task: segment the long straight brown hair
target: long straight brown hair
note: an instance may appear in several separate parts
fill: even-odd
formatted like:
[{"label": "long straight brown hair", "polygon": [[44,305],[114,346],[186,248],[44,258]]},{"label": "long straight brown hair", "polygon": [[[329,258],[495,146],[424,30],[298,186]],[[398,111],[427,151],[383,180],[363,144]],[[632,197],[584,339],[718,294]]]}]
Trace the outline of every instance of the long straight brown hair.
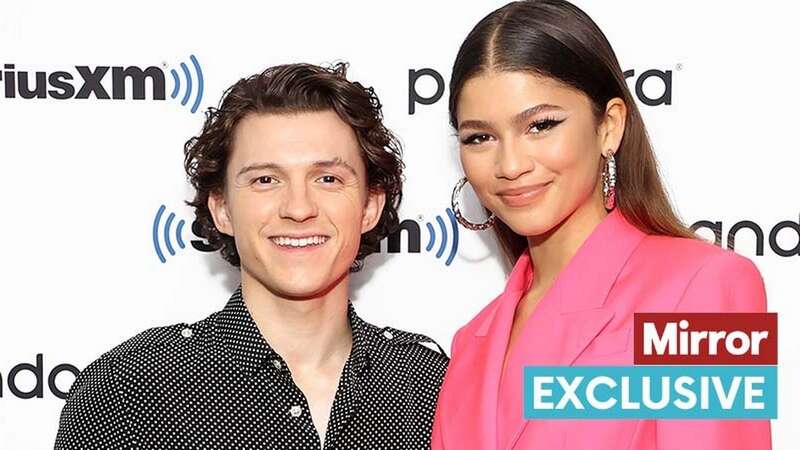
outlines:
[{"label": "long straight brown hair", "polygon": [[[449,112],[451,125],[457,130],[458,124],[456,109],[460,91],[467,80],[489,70],[502,71],[524,71],[555,79],[581,91],[590,98],[596,119],[604,115],[607,102],[617,96],[628,106],[624,134],[619,148],[615,154],[617,172],[616,193],[616,206],[627,220],[645,233],[680,237],[697,238],[695,234],[681,222],[674,210],[661,180],[650,140],[639,111],[627,86],[617,58],[605,35],[588,15],[576,6],[564,0],[529,0],[509,3],[486,16],[472,29],[461,46],[455,61],[450,82]],[[499,219],[494,228],[500,245],[511,265],[528,247],[527,238],[515,233]]]}]

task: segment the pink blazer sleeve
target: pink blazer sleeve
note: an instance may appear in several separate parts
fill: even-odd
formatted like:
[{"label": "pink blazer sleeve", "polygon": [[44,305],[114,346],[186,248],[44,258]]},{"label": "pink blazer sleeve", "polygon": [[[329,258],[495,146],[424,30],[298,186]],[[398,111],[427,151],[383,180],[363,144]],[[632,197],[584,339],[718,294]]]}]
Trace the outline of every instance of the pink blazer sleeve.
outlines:
[{"label": "pink blazer sleeve", "polygon": [[446,447],[444,447],[443,439],[441,433],[441,419],[440,414],[441,408],[437,408],[436,412],[435,412],[431,438],[431,450],[442,450]]},{"label": "pink blazer sleeve", "polygon": [[[766,295],[763,281],[759,271],[752,261],[731,251],[727,251],[713,257],[701,267],[690,282],[676,308],[676,312],[766,312]],[[693,449],[716,450],[771,450],[770,420],[656,420],[656,441],[658,450],[678,450]]]}]

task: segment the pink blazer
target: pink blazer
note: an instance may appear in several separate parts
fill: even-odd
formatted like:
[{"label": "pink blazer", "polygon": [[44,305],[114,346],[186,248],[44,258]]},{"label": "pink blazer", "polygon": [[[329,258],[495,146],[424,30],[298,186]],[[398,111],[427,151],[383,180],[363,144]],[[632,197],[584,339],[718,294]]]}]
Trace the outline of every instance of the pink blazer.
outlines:
[{"label": "pink blazer", "polygon": [[514,345],[504,377],[503,401],[513,406],[505,421],[498,421],[498,403],[501,369],[516,304],[529,285],[533,271],[528,252],[522,254],[510,275],[505,290],[454,336],[451,349],[452,357],[440,394],[433,427],[432,450],[508,450],[512,449],[627,450],[762,450],[771,448],[770,422],[766,420],[665,420],[649,419],[601,420],[524,420],[522,414],[522,366],[527,365],[633,365],[633,312],[766,312],[764,285],[759,271],[750,260],[731,251],[697,240],[643,234],[614,209],[592,232],[540,302]]}]

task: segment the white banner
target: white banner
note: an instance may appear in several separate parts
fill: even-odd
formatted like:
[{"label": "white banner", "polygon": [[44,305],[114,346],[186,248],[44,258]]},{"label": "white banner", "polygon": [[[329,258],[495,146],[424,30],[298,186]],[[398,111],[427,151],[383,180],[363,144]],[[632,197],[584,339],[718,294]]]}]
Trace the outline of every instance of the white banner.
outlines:
[{"label": "white banner", "polygon": [[[399,248],[384,241],[381,253],[367,257],[365,270],[355,276],[352,295],[358,312],[368,321],[428,334],[448,350],[453,333],[502,290],[506,273],[491,233],[458,229],[447,214],[451,190],[460,177],[457,144],[447,119],[447,82],[458,46],[475,23],[502,2],[445,1],[385,2],[136,2],[127,4],[6,1],[0,10],[0,131],[3,252],[0,321],[0,450],[45,449],[53,446],[63,399],[78,370],[122,341],[149,327],[198,320],[223,306],[238,283],[238,273],[193,233],[193,211],[183,203],[193,195],[183,169],[183,142],[200,131],[206,107],[216,106],[224,90],[238,79],[280,63],[349,61],[349,77],[374,87],[383,104],[386,124],[401,137],[407,171],[401,215],[406,231],[396,237]],[[800,304],[797,296],[800,255],[797,120],[800,28],[796,26],[797,6],[776,0],[760,3],[600,1],[576,1],[600,26],[616,51],[647,124],[670,193],[686,224],[705,223],[701,234],[712,239],[717,228],[721,246],[734,234],[736,251],[754,260],[766,280],[769,310],[779,315],[779,414],[772,424],[774,449],[795,448],[798,437],[800,390]],[[140,70],[159,82],[138,84],[128,75]]]}]

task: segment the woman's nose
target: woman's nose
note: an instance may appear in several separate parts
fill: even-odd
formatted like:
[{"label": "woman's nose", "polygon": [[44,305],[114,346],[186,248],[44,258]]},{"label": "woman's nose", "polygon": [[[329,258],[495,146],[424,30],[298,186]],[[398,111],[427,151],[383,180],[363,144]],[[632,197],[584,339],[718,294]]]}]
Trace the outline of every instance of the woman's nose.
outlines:
[{"label": "woman's nose", "polygon": [[496,173],[496,177],[511,180],[517,179],[522,175],[533,170],[534,166],[533,159],[513,143],[503,143],[498,148],[496,155],[496,162],[495,167]]}]

